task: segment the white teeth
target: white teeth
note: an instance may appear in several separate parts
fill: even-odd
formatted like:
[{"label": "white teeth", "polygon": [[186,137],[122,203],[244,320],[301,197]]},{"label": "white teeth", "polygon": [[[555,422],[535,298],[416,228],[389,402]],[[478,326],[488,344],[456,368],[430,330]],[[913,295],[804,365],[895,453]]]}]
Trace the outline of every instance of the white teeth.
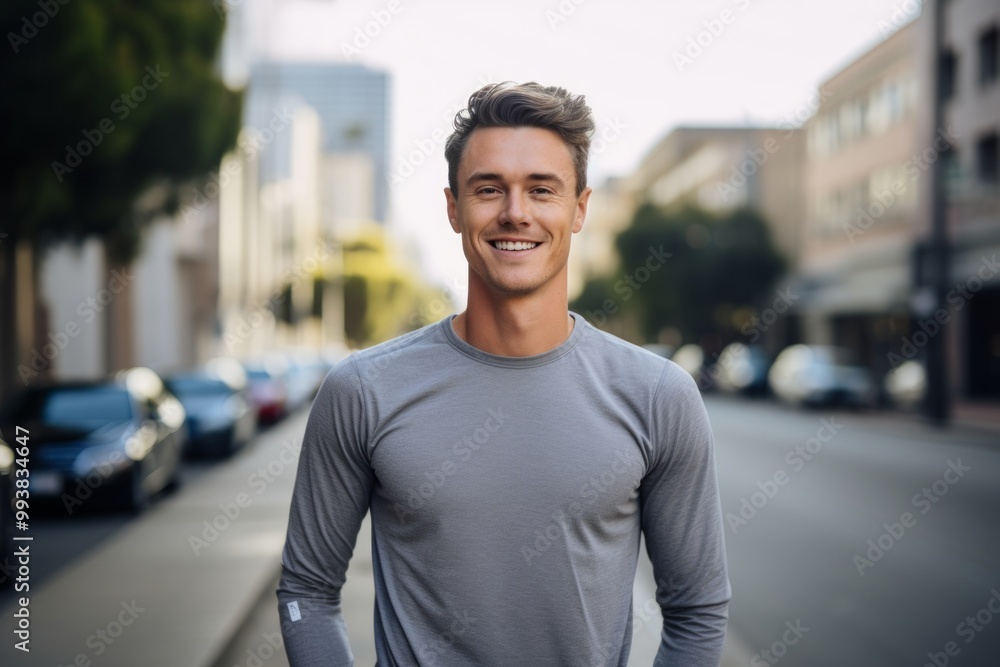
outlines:
[{"label": "white teeth", "polygon": [[538,244],[534,242],[523,242],[497,241],[495,246],[499,249],[504,250],[521,250],[532,249]]}]

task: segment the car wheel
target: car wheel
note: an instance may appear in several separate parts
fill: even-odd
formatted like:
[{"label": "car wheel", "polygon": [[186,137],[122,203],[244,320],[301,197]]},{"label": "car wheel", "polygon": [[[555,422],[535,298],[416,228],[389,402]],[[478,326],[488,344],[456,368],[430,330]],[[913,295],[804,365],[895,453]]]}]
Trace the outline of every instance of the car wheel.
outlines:
[{"label": "car wheel", "polygon": [[220,441],[216,456],[220,459],[226,459],[230,457],[235,453],[238,443],[236,429],[235,425],[226,431]]},{"label": "car wheel", "polygon": [[134,514],[139,514],[148,508],[151,503],[151,496],[142,483],[143,481],[142,467],[139,461],[134,464],[130,475],[130,482],[127,488],[128,497],[126,498],[127,504],[127,509]]},{"label": "car wheel", "polygon": [[181,470],[180,465],[177,465],[172,476],[163,489],[166,494],[173,494],[181,487]]}]

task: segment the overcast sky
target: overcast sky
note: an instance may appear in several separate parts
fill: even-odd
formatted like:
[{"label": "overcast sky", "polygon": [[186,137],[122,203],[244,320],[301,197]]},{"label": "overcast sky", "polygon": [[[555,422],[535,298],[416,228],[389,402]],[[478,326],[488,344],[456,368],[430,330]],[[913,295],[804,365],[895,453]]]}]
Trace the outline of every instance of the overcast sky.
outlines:
[{"label": "overcast sky", "polygon": [[307,0],[245,0],[244,8],[252,13],[252,43],[257,55],[280,59],[350,61],[386,70],[391,74],[391,166],[397,172],[410,153],[434,142],[433,152],[393,189],[390,228],[399,243],[412,249],[429,278],[446,285],[465,281],[466,266],[459,241],[446,222],[443,191],[447,179],[442,142],[433,140],[451,132],[450,120],[472,91],[491,80],[536,81],[586,95],[599,129],[614,138],[590,158],[590,185],[599,184],[606,176],[629,174],[658,140],[679,124],[775,124],[807,107],[811,93],[835,72],[886,37],[890,29],[916,16],[915,0],[707,0],[699,2],[581,0],[516,0],[488,3],[447,0],[368,0],[355,2]]}]

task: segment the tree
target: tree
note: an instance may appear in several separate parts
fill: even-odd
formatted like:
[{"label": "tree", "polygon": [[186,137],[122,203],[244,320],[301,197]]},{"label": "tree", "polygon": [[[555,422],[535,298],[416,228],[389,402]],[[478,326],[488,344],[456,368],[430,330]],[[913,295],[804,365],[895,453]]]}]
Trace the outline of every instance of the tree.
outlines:
[{"label": "tree", "polygon": [[434,299],[430,290],[394,249],[380,227],[372,226],[363,231],[344,245],[344,269],[345,329],[348,344],[353,347],[364,347],[382,342],[429,323],[429,317],[444,313],[443,304]]},{"label": "tree", "polygon": [[4,203],[4,230],[13,241],[51,242],[67,238],[80,239],[94,235],[106,240],[114,260],[127,261],[135,253],[143,224],[156,215],[177,210],[179,188],[189,180],[216,168],[224,152],[236,143],[243,95],[225,87],[216,71],[216,58],[225,24],[209,3],[198,0],[74,0],[68,3],[13,0],[2,5],[0,20],[6,40],[0,68],[0,87],[6,98],[0,112],[4,134],[5,175],[0,182],[0,197]]},{"label": "tree", "polygon": [[677,327],[687,341],[696,341],[706,334],[719,334],[723,339],[733,338],[742,323],[735,314],[750,311],[772,287],[787,265],[772,243],[766,222],[752,209],[739,209],[717,216],[696,208],[686,208],[667,213],[649,203],[637,209],[630,226],[617,236],[615,244],[620,260],[616,276],[591,279],[573,308],[586,314],[588,310],[612,317],[634,317],[640,326],[639,336],[653,341],[664,327]]},{"label": "tree", "polygon": [[[0,24],[5,43],[0,49],[0,89],[5,97],[0,112],[3,134],[4,171],[0,181],[0,284],[0,321],[12,323],[18,291],[14,284],[16,248],[31,250],[32,276],[37,272],[37,250],[57,241],[97,237],[104,240],[109,267],[128,263],[138,250],[142,227],[156,216],[178,210],[181,189],[218,166],[223,153],[235,144],[240,122],[243,93],[226,88],[215,69],[225,21],[208,2],[197,0],[11,0],[0,5]],[[13,341],[13,325],[0,332],[0,390],[11,380],[13,368],[32,341]],[[21,285],[22,294],[34,290],[34,278]]]}]

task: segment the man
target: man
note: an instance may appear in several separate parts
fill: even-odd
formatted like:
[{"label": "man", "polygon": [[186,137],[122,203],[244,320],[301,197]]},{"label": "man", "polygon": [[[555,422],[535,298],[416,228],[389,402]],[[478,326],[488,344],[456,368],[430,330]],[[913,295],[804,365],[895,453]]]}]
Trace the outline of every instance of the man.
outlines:
[{"label": "man", "polygon": [[370,508],[376,601],[375,638],[379,665],[625,666],[631,645],[632,590],[642,530],[658,584],[655,595],[665,617],[656,665],[718,665],[730,598],[711,432],[701,397],[692,379],[675,365],[591,326],[567,306],[567,264],[571,235],[582,229],[591,191],[584,180],[593,121],[584,99],[557,88],[530,83],[489,85],[474,93],[446,145],[449,185],[445,192],[450,225],[461,237],[470,271],[466,311],[349,357],[332,371],[315,401],[304,438],[277,594],[286,648],[292,667],[353,664],[340,605],[340,592],[361,521]]}]

